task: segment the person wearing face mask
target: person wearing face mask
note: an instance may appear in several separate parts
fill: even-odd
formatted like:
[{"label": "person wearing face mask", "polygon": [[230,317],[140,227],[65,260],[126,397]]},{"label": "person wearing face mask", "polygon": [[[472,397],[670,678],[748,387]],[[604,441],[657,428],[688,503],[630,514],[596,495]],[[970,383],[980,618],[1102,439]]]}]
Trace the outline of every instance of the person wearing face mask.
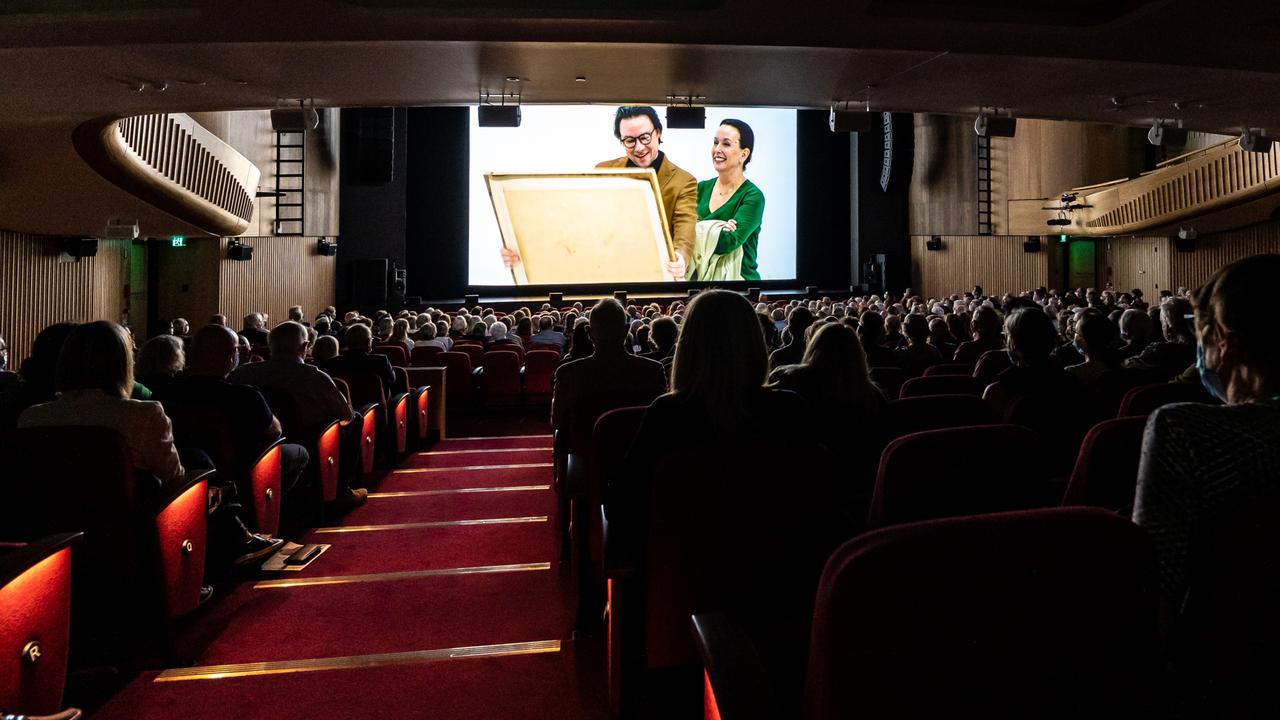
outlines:
[{"label": "person wearing face mask", "polygon": [[[685,281],[692,267],[698,199],[696,181],[693,175],[675,165],[660,148],[663,128],[656,109],[648,106],[620,106],[615,113],[614,133],[625,152],[624,156],[596,164],[597,169],[652,168],[656,174],[672,244],[676,252],[675,257],[664,263],[666,272],[676,281]],[[501,251],[503,262],[509,269],[521,262],[519,254],[505,247]]]},{"label": "person wearing face mask", "polygon": [[[1194,296],[1197,368],[1204,387],[1226,405],[1183,403],[1157,408],[1146,424],[1138,475],[1133,520],[1152,537],[1158,569],[1162,627],[1173,640],[1167,690],[1177,714],[1188,717],[1275,717],[1277,707],[1272,685],[1280,664],[1274,648],[1280,634],[1270,612],[1280,592],[1274,585],[1274,540],[1259,540],[1254,529],[1248,547],[1235,547],[1227,538],[1244,527],[1267,529],[1280,509],[1280,339],[1275,332],[1270,296],[1280,269],[1280,255],[1257,255],[1220,268]],[[1231,611],[1210,617],[1199,614],[1206,597],[1223,601],[1219,589],[1224,581],[1230,585]],[[1209,652],[1242,628],[1259,652]],[[1250,570],[1224,575],[1214,571],[1238,555],[1249,560]],[[1224,617],[1236,628],[1223,628]]]}]

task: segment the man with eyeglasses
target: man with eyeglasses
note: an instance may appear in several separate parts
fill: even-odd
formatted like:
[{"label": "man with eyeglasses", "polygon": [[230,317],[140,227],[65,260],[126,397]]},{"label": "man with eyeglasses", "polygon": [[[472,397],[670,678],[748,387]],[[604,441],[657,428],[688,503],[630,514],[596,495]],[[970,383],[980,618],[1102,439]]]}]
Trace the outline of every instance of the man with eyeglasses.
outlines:
[{"label": "man with eyeglasses", "polygon": [[[660,149],[662,126],[657,111],[651,106],[621,106],[615,114],[614,133],[626,151],[624,156],[597,164],[597,169],[620,168],[652,168],[656,173],[667,221],[676,255],[675,260],[664,263],[666,271],[677,280],[684,280],[693,254],[697,216],[697,182],[691,174],[675,165]],[[508,268],[519,262],[518,254],[504,247],[501,254]]]}]

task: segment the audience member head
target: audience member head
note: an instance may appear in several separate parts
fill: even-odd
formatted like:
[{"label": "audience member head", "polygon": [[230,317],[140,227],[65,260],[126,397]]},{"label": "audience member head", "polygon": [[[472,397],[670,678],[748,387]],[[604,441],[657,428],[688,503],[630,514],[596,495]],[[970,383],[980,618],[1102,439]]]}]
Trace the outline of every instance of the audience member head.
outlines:
[{"label": "audience member head", "polygon": [[210,320],[210,324],[216,325],[227,326],[227,319],[225,315],[217,314],[211,316]]},{"label": "audience member head", "polygon": [[724,436],[746,415],[746,399],[752,391],[761,387],[766,379],[768,358],[759,322],[749,302],[742,296],[727,290],[703,290],[689,303],[674,355],[671,379],[672,391],[704,406],[711,416],[714,429]]},{"label": "audience member head", "polygon": [[[272,359],[296,359],[300,361],[305,357],[308,339],[305,327],[299,323],[291,321],[286,321],[278,325],[270,331],[268,343]],[[355,329],[363,326],[355,325],[346,331],[349,338]],[[368,332],[366,327],[364,332]]]},{"label": "audience member head", "polygon": [[264,325],[264,320],[262,315],[258,313],[251,313],[243,317],[243,330],[249,330],[262,329]]},{"label": "audience member head", "polygon": [[865,351],[855,332],[845,324],[838,322],[824,323],[815,331],[807,346],[801,362],[818,370],[823,377],[841,383],[851,379],[858,385],[869,383],[869,373]]},{"label": "audience member head", "polygon": [[589,321],[585,318],[578,318],[575,322],[571,332],[570,351],[574,357],[584,357],[594,352],[594,346],[591,337]]},{"label": "audience member head", "polygon": [[1245,258],[1221,268],[1195,294],[1194,320],[1198,341],[1198,362],[1203,384],[1216,396],[1230,403],[1274,400],[1280,391],[1280,339],[1275,332],[1271,298],[1271,285],[1280,274],[1280,255],[1266,254]]},{"label": "audience member head", "polygon": [[1115,364],[1115,348],[1118,337],[1118,330],[1108,317],[1098,312],[1087,312],[1078,321],[1076,327],[1077,342],[1082,353],[1089,361],[1102,362],[1108,365]]},{"label": "audience member head", "polygon": [[531,337],[533,333],[533,323],[531,318],[527,316],[520,316],[516,323],[515,334],[523,338]]},{"label": "audience member head", "polygon": [[955,339],[952,336],[946,320],[943,316],[936,316],[928,320],[928,329],[930,342],[936,345],[953,344]]},{"label": "audience member head", "polygon": [[1012,313],[1006,322],[1007,341],[1010,358],[1014,365],[1029,367],[1043,367],[1049,364],[1051,354],[1056,345],[1057,333],[1047,315],[1040,309],[1021,308]]},{"label": "audience member head", "polygon": [[77,326],[72,323],[58,323],[44,328],[34,339],[30,355],[22,364],[20,373],[34,402],[45,402],[54,398],[55,390],[55,375],[59,356],[66,339]]},{"label": "audience member head", "polygon": [[1150,340],[1153,328],[1150,317],[1146,312],[1136,309],[1129,309],[1122,314],[1119,324],[1120,335],[1126,342],[1138,345],[1146,345]]},{"label": "audience member head", "polygon": [[298,305],[295,305],[288,308],[287,315],[288,320],[301,323],[305,317],[304,315],[302,306]]},{"label": "audience member head", "polygon": [[592,308],[589,315],[589,325],[592,341],[596,352],[605,351],[623,350],[628,330],[627,317],[625,311],[619,302],[612,298],[605,298],[596,303]]},{"label": "audience member head", "polygon": [[1174,297],[1162,303],[1160,316],[1161,324],[1165,338],[1168,342],[1190,344],[1196,343],[1196,332],[1191,319],[1193,312],[1193,307],[1190,301],[1182,297]]},{"label": "audience member head", "polygon": [[493,341],[501,341],[506,339],[508,330],[505,324],[500,322],[496,322],[490,328],[490,336]]},{"label": "audience member head", "polygon": [[549,315],[542,315],[538,320],[538,325],[539,331],[549,331],[553,328],[554,322],[553,318]]},{"label": "audience member head", "polygon": [[864,347],[878,345],[885,332],[884,317],[875,311],[868,310],[862,313],[859,319],[858,335]]},{"label": "audience member head", "polygon": [[190,326],[188,322],[185,318],[178,317],[173,319],[172,324],[174,334],[181,337],[184,337],[190,334]]},{"label": "audience member head", "polygon": [[317,338],[312,349],[312,357],[318,363],[334,358],[339,355],[339,345],[336,338],[327,335]]},{"label": "audience member head", "polygon": [[187,372],[194,376],[225,378],[237,367],[239,360],[239,345],[238,336],[227,327],[210,324],[196,332],[191,342],[190,351],[187,355]]},{"label": "audience member head", "polygon": [[159,335],[147,341],[139,349],[136,360],[136,376],[146,378],[172,378],[185,368],[185,355],[182,340],[172,335]]},{"label": "audience member head", "polygon": [[904,325],[904,333],[908,339],[911,345],[923,345],[927,343],[930,332],[929,322],[923,315],[913,314],[907,316]]},{"label": "audience member head", "polygon": [[409,325],[408,321],[404,319],[398,319],[393,324],[391,335],[391,340],[403,341],[408,339]]},{"label": "audience member head", "polygon": [[798,306],[791,311],[787,318],[787,325],[786,332],[790,337],[792,342],[804,342],[806,330],[813,324],[815,318],[812,312],[807,308],[802,306]]},{"label": "audience member head", "polygon": [[439,330],[437,326],[428,320],[419,327],[419,334],[422,339],[428,341],[434,340],[437,336]]},{"label": "audience member head", "polygon": [[372,350],[373,340],[373,333],[366,325],[360,324],[355,324],[348,331],[345,338],[348,351],[353,354],[367,354]]},{"label": "audience member head", "polygon": [[675,347],[680,329],[670,317],[658,317],[651,323],[650,328],[649,338],[654,349],[663,354],[668,354]]},{"label": "audience member head", "polygon": [[132,340],[122,326],[108,321],[95,321],[76,326],[66,338],[58,358],[55,376],[55,390],[60,393],[79,391],[98,390],[112,397],[126,399],[131,396],[134,382]]},{"label": "audience member head", "polygon": [[1000,332],[1002,319],[1000,313],[992,307],[983,304],[973,314],[971,323],[972,327],[972,333],[975,339],[987,339],[999,336]]},{"label": "audience member head", "polygon": [[[387,340],[391,338],[394,326],[394,320],[388,315],[379,319],[374,333],[382,340]],[[347,341],[350,345],[350,340]]]}]

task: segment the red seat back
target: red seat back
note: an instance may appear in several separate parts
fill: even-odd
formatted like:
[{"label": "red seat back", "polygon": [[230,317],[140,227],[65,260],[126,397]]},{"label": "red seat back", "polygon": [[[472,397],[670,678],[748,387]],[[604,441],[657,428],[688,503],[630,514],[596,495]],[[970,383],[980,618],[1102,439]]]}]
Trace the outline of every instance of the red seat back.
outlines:
[{"label": "red seat back", "polygon": [[939,375],[961,375],[970,376],[973,374],[974,366],[967,363],[943,363],[930,366],[924,370],[923,376],[927,377]]},{"label": "red seat back", "polygon": [[477,343],[471,344],[457,343],[452,352],[460,352],[465,354],[469,357],[472,367],[479,367],[481,363],[481,359],[485,352],[483,345]]},{"label": "red seat back", "polygon": [[946,395],[963,394],[981,397],[985,388],[984,383],[976,378],[965,375],[935,375],[908,379],[902,386],[899,394],[899,398],[909,398],[930,395]]},{"label": "red seat back", "polygon": [[942,394],[913,397],[889,401],[886,406],[882,425],[886,442],[908,434],[929,430],[991,424],[993,420],[989,404],[977,396],[962,394]]},{"label": "red seat back", "polygon": [[0,625],[0,705],[8,713],[38,715],[52,714],[61,710],[69,653],[69,633],[72,587],[72,547],[82,536],[73,533],[52,536],[5,551],[0,556],[0,618],[5,619]]},{"label": "red seat back", "polygon": [[1194,402],[1210,404],[1221,404],[1198,383],[1157,383],[1133,388],[1123,396],[1117,417],[1149,416],[1155,409],[1164,405],[1180,402]]},{"label": "red seat back", "polygon": [[516,352],[503,349],[488,351],[482,356],[481,366],[485,369],[481,377],[486,403],[511,404],[519,401],[521,393],[520,357]]},{"label": "red seat back", "polygon": [[431,345],[419,344],[414,347],[411,356],[411,360],[412,366],[419,367],[427,367],[436,365],[439,362],[438,355],[445,350],[437,345]]},{"label": "red seat back", "polygon": [[1048,494],[1048,475],[1040,438],[1028,428],[1011,425],[988,425],[924,431],[904,436],[891,442],[882,454],[867,524],[869,528],[936,518],[1004,511],[1053,504]]},{"label": "red seat back", "polygon": [[1063,505],[1087,505],[1111,509],[1127,517],[1132,514],[1143,434],[1146,426],[1146,417],[1130,417],[1104,421],[1094,426],[1084,438],[1063,499]]},{"label": "red seat back", "polygon": [[598,508],[602,504],[604,492],[609,483],[619,478],[623,468],[623,461],[631,446],[646,409],[645,405],[611,410],[601,415],[596,422],[592,436],[589,464],[589,477],[585,493],[591,530],[588,542],[588,553],[594,565],[602,560],[602,540]]},{"label": "red seat back", "polygon": [[549,350],[535,349],[528,352],[525,357],[525,384],[526,396],[530,399],[549,399],[552,392],[552,383],[555,371],[560,362],[560,352]]},{"label": "red seat back", "polygon": [[823,573],[813,618],[807,680],[805,717],[811,720],[843,718],[874,720],[937,717],[1020,717],[1033,718],[1141,717],[1153,692],[1150,683],[1157,666],[1155,566],[1146,534],[1126,519],[1092,508],[1064,508],[938,520],[887,528],[856,537],[834,552]]},{"label": "red seat back", "polygon": [[393,366],[409,366],[409,360],[408,352],[405,346],[397,342],[380,344],[373,348],[371,354],[379,354],[387,356]]},{"label": "red seat back", "polygon": [[462,403],[469,402],[474,396],[474,380],[472,375],[473,365],[469,355],[461,352],[445,352],[436,357],[446,369],[445,377],[446,379],[445,396],[450,408],[456,403]]},{"label": "red seat back", "polygon": [[995,381],[996,376],[1013,365],[1005,349],[986,351],[979,359],[973,371],[973,376],[981,380],[984,386]]}]

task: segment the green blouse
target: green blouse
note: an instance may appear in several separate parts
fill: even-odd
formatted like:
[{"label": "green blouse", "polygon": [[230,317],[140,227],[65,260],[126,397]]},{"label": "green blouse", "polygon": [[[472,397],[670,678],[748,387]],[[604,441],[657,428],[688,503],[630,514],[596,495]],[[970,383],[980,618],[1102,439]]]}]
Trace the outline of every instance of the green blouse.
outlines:
[{"label": "green blouse", "polygon": [[736,220],[737,228],[734,232],[722,231],[715,252],[719,254],[727,253],[740,246],[744,249],[741,275],[744,280],[760,280],[757,265],[758,243],[765,203],[763,193],[749,180],[745,180],[730,198],[713,213],[708,206],[717,179],[713,178],[697,183],[697,220]]}]

